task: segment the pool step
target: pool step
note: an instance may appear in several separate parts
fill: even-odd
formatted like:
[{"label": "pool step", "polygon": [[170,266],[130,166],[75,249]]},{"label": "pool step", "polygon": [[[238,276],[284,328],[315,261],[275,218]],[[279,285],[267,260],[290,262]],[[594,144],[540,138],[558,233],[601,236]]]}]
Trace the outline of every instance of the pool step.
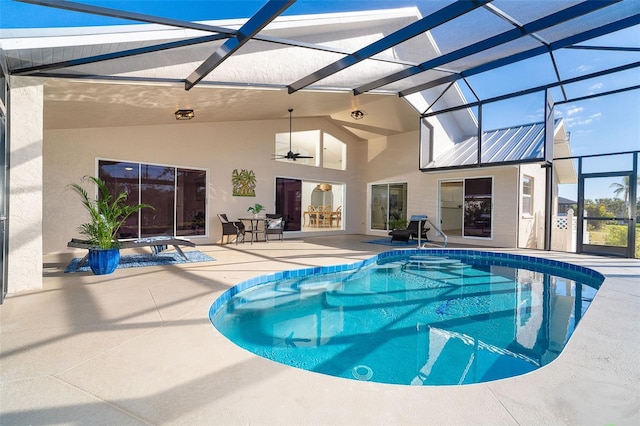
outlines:
[{"label": "pool step", "polygon": [[404,263],[400,262],[389,262],[391,263],[380,264],[376,266],[376,271],[381,272],[394,272],[400,270],[404,265]]},{"label": "pool step", "polygon": [[408,262],[405,265],[405,269],[414,270],[422,270],[426,271],[430,270],[439,271],[462,271],[472,266],[462,262],[461,260],[435,256],[421,256],[417,255],[410,257]]}]

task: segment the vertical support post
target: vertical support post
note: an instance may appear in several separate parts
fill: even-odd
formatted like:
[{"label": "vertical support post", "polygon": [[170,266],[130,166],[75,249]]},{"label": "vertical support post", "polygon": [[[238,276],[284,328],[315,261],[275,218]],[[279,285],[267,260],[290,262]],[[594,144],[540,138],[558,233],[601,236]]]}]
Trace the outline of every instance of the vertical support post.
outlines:
[{"label": "vertical support post", "polygon": [[583,253],[584,230],[584,178],[582,174],[582,157],[578,157],[578,181],[577,220],[577,234],[576,253]]},{"label": "vertical support post", "polygon": [[546,165],[545,205],[545,218],[544,251],[551,251],[552,225],[553,199],[554,179],[554,170],[553,163],[554,151],[553,153],[555,128],[554,123],[554,103],[549,88],[545,92],[545,127],[544,132],[545,136],[544,147],[544,158]]},{"label": "vertical support post", "polygon": [[628,229],[627,258],[635,258],[635,253],[636,229],[636,221],[638,217],[637,204],[637,199],[638,195],[637,191],[638,185],[638,153],[637,151],[633,153],[633,163],[632,174],[629,178],[629,189],[628,198],[629,206],[627,214],[629,215]]}]

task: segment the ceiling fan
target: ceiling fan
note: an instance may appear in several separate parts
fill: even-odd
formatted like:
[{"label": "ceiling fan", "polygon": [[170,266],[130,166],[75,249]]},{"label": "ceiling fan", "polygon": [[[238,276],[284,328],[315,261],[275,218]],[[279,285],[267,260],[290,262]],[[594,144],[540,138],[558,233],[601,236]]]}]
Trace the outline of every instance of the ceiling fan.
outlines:
[{"label": "ceiling fan", "polygon": [[290,125],[289,134],[289,150],[286,155],[278,154],[274,156],[274,159],[278,158],[291,160],[295,161],[298,159],[310,159],[314,157],[310,156],[305,156],[298,153],[294,153],[292,150],[292,114],[293,108],[288,108]]}]

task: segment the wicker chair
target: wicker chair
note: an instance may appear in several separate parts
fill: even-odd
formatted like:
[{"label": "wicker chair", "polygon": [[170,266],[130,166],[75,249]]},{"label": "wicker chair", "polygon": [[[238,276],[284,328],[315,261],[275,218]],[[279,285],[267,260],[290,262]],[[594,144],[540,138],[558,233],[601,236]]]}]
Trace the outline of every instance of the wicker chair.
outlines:
[{"label": "wicker chair", "polygon": [[229,221],[226,214],[217,214],[218,217],[221,223],[222,227],[222,233],[221,244],[224,244],[224,236],[227,235],[227,243],[229,243],[231,234],[236,236],[235,242],[237,246],[241,236],[244,243],[245,229],[244,224],[240,221]]},{"label": "wicker chair", "polygon": [[285,221],[281,214],[265,214],[266,218],[264,226],[265,239],[268,243],[268,235],[278,235],[280,240],[283,241],[283,233],[285,226]]}]

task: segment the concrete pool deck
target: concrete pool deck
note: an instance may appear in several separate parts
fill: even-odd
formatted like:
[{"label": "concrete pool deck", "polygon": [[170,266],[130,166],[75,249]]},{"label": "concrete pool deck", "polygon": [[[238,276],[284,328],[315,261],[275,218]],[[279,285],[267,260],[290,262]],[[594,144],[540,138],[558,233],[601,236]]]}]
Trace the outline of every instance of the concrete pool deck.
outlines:
[{"label": "concrete pool deck", "polygon": [[475,385],[431,387],[396,386],[341,379],[288,367],[256,356],[234,345],[214,329],[207,316],[212,303],[225,289],[254,276],[286,269],[349,263],[392,248],[362,242],[371,236],[351,235],[292,239],[279,242],[196,247],[217,260],[211,262],[118,270],[109,276],[95,276],[88,273],[63,274],[63,270],[72,256],[46,256],[43,290],[10,295],[0,307],[0,425],[46,424],[72,424],[297,425],[309,424],[356,425],[536,425],[579,424],[608,425],[640,425],[640,260],[608,258],[552,252],[507,250],[513,252],[566,261],[595,269],[608,277],[560,357],[545,367],[523,376]]}]

